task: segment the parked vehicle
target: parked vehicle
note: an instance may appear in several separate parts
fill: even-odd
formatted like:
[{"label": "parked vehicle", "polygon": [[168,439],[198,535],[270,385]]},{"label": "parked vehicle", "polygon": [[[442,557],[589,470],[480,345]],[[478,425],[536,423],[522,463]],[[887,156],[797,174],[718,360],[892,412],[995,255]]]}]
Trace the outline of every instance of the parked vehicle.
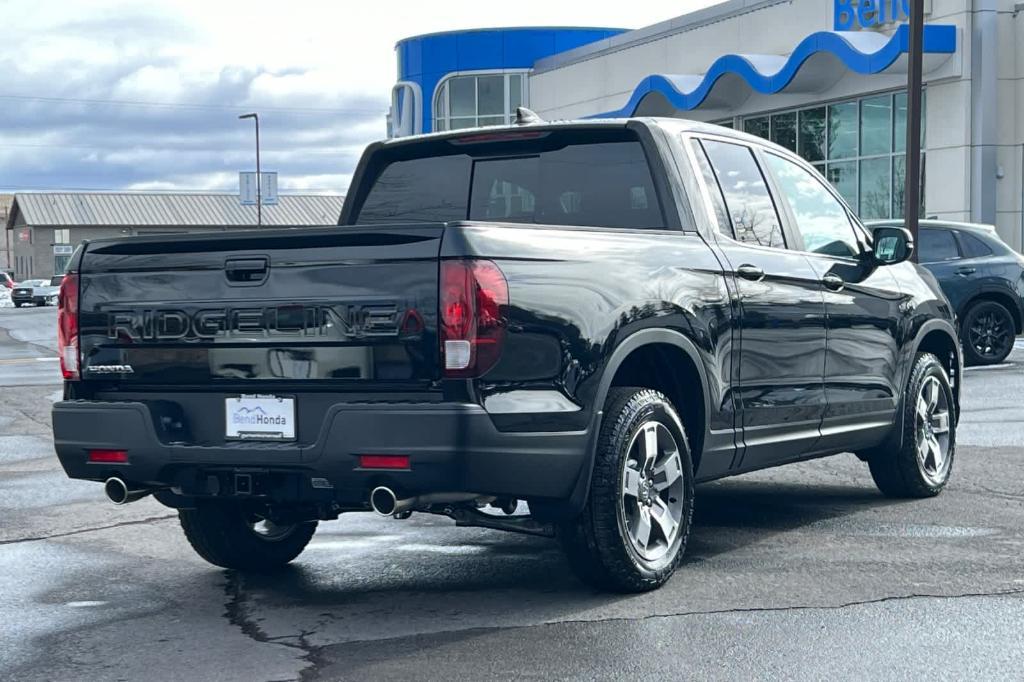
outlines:
[{"label": "parked vehicle", "polygon": [[[969,365],[989,365],[1003,362],[1012,350],[1017,335],[1024,333],[1024,257],[1000,239],[993,226],[921,219],[919,229],[919,262],[934,274],[953,306],[959,320],[965,363]],[[870,221],[867,226],[873,229],[880,226],[902,226],[902,221]]]},{"label": "parked vehicle", "polygon": [[[104,482],[109,499],[122,504],[150,494],[178,511],[185,534],[197,552],[214,565],[243,570],[271,570],[299,556],[321,521],[369,509],[402,520],[415,511],[447,515],[460,524],[558,537],[580,577],[598,586],[619,591],[651,590],[669,579],[682,556],[690,529],[694,483],[841,452],[857,452],[883,494],[900,497],[936,496],[951,477],[959,403],[961,355],[951,307],[931,274],[907,260],[914,246],[903,228],[876,229],[873,238],[811,166],[779,146],[732,130],[673,118],[526,125],[444,133],[371,144],[358,165],[337,227],[124,238],[87,242],[76,252],[62,286],[58,320],[65,398],[52,410],[56,451],[69,477]],[[518,501],[528,502],[529,516],[512,515]]]},{"label": "parked vehicle", "polygon": [[26,280],[17,284],[10,294],[15,307],[26,305],[40,306],[56,304],[59,291],[60,278],[55,278],[57,284],[45,279],[38,279]]},{"label": "parked vehicle", "polygon": [[0,272],[0,288],[13,289],[15,285],[13,278],[9,274],[5,272]]}]

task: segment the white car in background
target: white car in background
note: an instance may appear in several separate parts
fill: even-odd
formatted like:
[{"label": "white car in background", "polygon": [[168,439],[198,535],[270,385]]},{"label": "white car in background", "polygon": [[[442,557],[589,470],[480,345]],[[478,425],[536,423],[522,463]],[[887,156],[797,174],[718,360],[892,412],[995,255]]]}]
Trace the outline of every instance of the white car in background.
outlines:
[{"label": "white car in background", "polygon": [[64,275],[58,275],[48,280],[40,279],[26,280],[17,284],[11,292],[11,298],[16,308],[25,305],[34,305],[38,306],[51,305],[56,305],[60,285]]}]

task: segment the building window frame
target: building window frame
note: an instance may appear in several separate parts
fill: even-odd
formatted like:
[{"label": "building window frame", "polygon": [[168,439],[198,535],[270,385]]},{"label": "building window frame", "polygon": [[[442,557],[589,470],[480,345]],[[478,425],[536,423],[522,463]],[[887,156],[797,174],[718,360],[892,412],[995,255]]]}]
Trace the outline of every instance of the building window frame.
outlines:
[{"label": "building window frame", "polygon": [[[503,118],[501,122],[494,121],[482,125],[510,125],[514,120],[516,106],[529,106],[528,69],[492,69],[488,70],[461,71],[449,73],[439,81],[432,96],[432,132],[438,132],[479,126],[481,119]],[[503,114],[480,114],[479,105],[479,87],[477,79],[482,76],[503,76]],[[474,82],[474,114],[451,116],[450,83],[459,78],[472,78]],[[514,90],[513,81],[518,78],[519,94],[518,104],[513,98]],[[459,124],[453,129],[453,122]]]},{"label": "building window frame", "polygon": [[[859,216],[869,219],[886,219],[902,217],[902,184],[898,190],[895,180],[898,161],[906,158],[905,146],[899,138],[900,126],[897,115],[900,100],[905,111],[906,90],[896,89],[783,109],[746,115],[737,118],[737,129],[763,137],[756,129],[761,128],[767,135],[766,139],[775,140],[774,122],[778,117],[796,114],[796,138],[792,149],[786,144],[787,149],[803,158],[819,172]],[[889,139],[887,152],[864,154],[864,103],[887,96],[889,104]],[[856,154],[830,158],[832,138],[831,108],[851,104],[857,104],[856,118],[857,122]],[[885,207],[881,212],[875,211],[865,216],[861,188],[862,164],[883,161],[888,163],[889,182],[888,194],[876,203]],[[810,112],[824,109],[824,120],[822,140],[823,159],[810,159],[802,148],[804,138],[802,120]],[[832,175],[844,168],[852,169],[852,181],[850,187],[842,188]],[[926,127],[922,124],[922,169],[924,168]],[[921,210],[924,214],[924,192],[922,191]]]}]

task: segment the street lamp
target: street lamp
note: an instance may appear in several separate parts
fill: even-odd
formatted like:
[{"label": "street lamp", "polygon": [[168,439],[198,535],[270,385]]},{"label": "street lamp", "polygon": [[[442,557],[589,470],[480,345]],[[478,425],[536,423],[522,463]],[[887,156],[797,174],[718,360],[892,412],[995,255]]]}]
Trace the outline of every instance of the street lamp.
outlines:
[{"label": "street lamp", "polygon": [[255,123],[256,147],[257,200],[257,210],[258,226],[262,226],[262,217],[261,213],[262,205],[261,186],[262,186],[260,162],[259,124],[258,113],[249,113],[238,116],[239,119],[253,119]]}]

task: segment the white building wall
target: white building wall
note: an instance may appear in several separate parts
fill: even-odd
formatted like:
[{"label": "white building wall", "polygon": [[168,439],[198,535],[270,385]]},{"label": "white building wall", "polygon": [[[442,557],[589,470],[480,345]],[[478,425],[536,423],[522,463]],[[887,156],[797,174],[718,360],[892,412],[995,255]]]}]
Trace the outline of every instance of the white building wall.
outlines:
[{"label": "white building wall", "polygon": [[1024,189],[1024,169],[1021,164],[1024,151],[1024,123],[1021,119],[1021,114],[1024,110],[1024,48],[1024,12],[1014,11],[1015,0],[1001,0],[998,9],[998,46],[999,62],[998,85],[999,133],[996,160],[1003,177],[997,180],[997,209],[996,222],[997,230],[1004,240],[1019,251],[1024,249],[1024,218],[1022,214],[1022,193]]},{"label": "white building wall", "polygon": [[[1024,51],[1016,47],[1024,41],[1024,13],[1015,10],[1016,0],[926,0],[927,22],[958,26],[957,53],[926,73],[926,215],[953,220],[977,219],[977,204],[972,217],[972,176],[996,190],[995,222],[1002,238],[1019,250],[1022,246],[1022,209],[1024,124],[1017,112],[1024,112]],[[576,118],[621,108],[644,77],[654,74],[703,74],[718,57],[727,53],[788,55],[807,34],[833,28],[833,3],[829,0],[758,1],[739,0],[627,34],[631,38],[650,36],[649,40],[561,64],[558,57],[541,61],[530,79],[530,102],[542,117],[551,119]],[[865,76],[849,72],[822,92],[751,94],[744,102],[726,109],[700,109],[680,114],[699,120],[720,120],[905,88],[905,58],[885,74]],[[975,14],[989,9],[997,10],[997,64],[982,63],[982,69],[999,68],[993,116],[983,107],[981,131],[972,131],[972,101],[984,96],[980,84],[972,82],[972,53],[985,54],[971,45]],[[994,164],[983,165],[978,144],[995,144]],[[994,134],[985,125],[994,119]],[[665,30],[682,28],[664,37]]]}]

